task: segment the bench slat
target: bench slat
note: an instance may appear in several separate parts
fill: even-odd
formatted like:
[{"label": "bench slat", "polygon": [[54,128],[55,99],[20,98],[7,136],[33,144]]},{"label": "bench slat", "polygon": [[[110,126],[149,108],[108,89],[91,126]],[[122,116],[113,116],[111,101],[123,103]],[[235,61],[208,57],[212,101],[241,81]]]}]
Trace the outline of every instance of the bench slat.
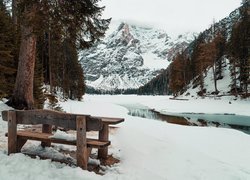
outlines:
[{"label": "bench slat", "polygon": [[[76,140],[69,140],[56,138],[50,137],[54,135],[47,133],[36,132],[28,131],[17,131],[17,137],[20,138],[30,140],[34,140],[38,141],[49,142],[63,144],[72,145],[76,145]],[[100,141],[96,139],[87,138],[87,146],[93,148],[101,148],[106,147],[110,145],[110,141]],[[6,136],[8,136],[8,133],[6,133]]]},{"label": "bench slat", "polygon": [[118,124],[122,122],[124,122],[124,118],[118,118],[106,117],[102,117],[96,116],[93,118],[100,118],[102,121],[102,123],[107,124],[114,125]]},{"label": "bench slat", "polygon": [[[87,121],[86,123],[87,129],[87,131],[98,131],[102,129],[102,122],[101,118],[93,117],[89,115],[74,114],[59,112],[60,111],[44,110],[15,110],[16,114],[17,124],[27,124],[31,125],[42,124],[54,125],[60,127],[61,127],[72,130],[76,130],[76,117],[79,116],[85,116]],[[8,121],[8,111],[2,111],[2,118],[4,121]]]}]

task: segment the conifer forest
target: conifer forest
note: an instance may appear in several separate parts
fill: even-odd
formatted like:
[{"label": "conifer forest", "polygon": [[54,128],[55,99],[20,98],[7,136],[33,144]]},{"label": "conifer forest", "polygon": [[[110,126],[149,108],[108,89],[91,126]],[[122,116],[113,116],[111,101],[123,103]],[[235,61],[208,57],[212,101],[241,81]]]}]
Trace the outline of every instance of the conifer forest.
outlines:
[{"label": "conifer forest", "polygon": [[108,27],[110,19],[101,19],[100,15],[103,11],[103,7],[99,7],[96,2],[90,1],[24,1],[20,0],[6,1],[1,0],[0,3],[0,23],[1,59],[0,63],[1,73],[0,98],[4,97],[10,99],[6,104],[19,109],[24,109],[42,108],[45,99],[55,95],[59,91],[65,99],[81,99],[85,92],[84,76],[82,67],[78,60],[78,52],[80,49],[87,48],[97,41],[101,37],[104,35],[105,31]]}]

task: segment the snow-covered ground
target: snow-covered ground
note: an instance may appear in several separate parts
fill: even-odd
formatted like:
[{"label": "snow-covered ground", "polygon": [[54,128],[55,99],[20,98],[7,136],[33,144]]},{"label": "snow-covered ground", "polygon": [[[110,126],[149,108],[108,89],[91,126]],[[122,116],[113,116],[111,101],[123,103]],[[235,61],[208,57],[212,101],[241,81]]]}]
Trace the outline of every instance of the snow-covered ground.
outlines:
[{"label": "snow-covered ground", "polygon": [[[191,112],[200,113],[232,113],[250,116],[250,100],[234,100],[230,97],[225,97],[220,99],[190,99],[185,101],[177,100],[170,100],[168,96],[135,96],[85,95],[83,102],[70,101],[60,103],[66,112],[105,116],[120,117],[125,117],[125,122],[119,125],[118,129],[111,137],[112,146],[109,148],[109,152],[115,157],[120,159],[121,163],[106,168],[104,177],[94,173],[81,170],[80,168],[72,167],[46,160],[32,159],[22,154],[17,154],[9,156],[6,155],[7,147],[7,140],[4,136],[7,126],[6,122],[0,120],[0,179],[6,180],[61,179],[59,180],[76,179],[118,179],[129,180],[140,179],[189,180],[246,180],[250,179],[250,136],[242,132],[230,129],[210,127],[195,127],[175,125],[164,122],[134,117],[127,115],[128,110],[121,105],[142,106],[146,106],[162,112],[171,113]],[[0,107],[1,111],[9,108],[1,102]]]},{"label": "snow-covered ground", "polygon": [[[232,73],[230,69],[232,68],[230,62],[230,60],[224,56],[222,60],[221,77],[221,78],[222,79],[217,79],[217,89],[219,92],[217,96],[227,96],[231,94],[231,87],[234,81],[234,77],[232,77]],[[211,67],[209,67],[203,75],[204,79],[204,89],[206,89],[206,91],[205,95],[208,96],[213,96],[214,98],[213,92],[215,92],[214,79],[213,68]],[[196,97],[198,96],[197,93],[202,90],[201,89],[200,84],[196,81],[198,80],[193,80],[187,85],[187,89],[183,94],[178,96],[180,98],[185,98],[190,96],[192,97]],[[240,87],[240,81],[236,79],[236,83],[237,87]],[[250,85],[248,88],[248,93],[250,90]],[[238,74],[239,73],[239,69],[237,69]],[[217,77],[218,78],[218,74]]]}]

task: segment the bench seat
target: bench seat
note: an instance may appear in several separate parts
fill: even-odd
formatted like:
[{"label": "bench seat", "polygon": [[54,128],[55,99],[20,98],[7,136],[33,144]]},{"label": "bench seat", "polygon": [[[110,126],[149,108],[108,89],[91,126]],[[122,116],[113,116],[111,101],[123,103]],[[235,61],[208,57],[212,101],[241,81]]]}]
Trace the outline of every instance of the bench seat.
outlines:
[{"label": "bench seat", "polygon": [[[76,146],[76,140],[70,140],[58,138],[51,137],[54,135],[49,133],[35,132],[29,131],[25,131],[19,130],[21,131],[17,131],[17,138],[19,138],[25,140],[32,140],[46,142],[57,143],[61,144],[74,145]],[[87,147],[90,148],[102,148],[106,147],[110,145],[110,141],[99,141],[101,140],[87,138]],[[8,133],[4,134],[7,136],[8,136]]]}]

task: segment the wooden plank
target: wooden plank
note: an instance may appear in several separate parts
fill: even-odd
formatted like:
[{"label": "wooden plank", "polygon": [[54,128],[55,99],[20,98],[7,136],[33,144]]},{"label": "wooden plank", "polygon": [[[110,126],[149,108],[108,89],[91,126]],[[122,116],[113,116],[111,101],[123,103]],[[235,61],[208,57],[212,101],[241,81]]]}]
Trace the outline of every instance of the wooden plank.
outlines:
[{"label": "wooden plank", "polygon": [[14,111],[8,111],[7,120],[8,118],[8,154],[15,153],[17,152],[17,125],[16,112]]},{"label": "wooden plank", "polygon": [[100,141],[96,139],[92,139],[88,138],[87,141],[87,146],[93,148],[103,148],[109,146],[111,144],[110,141]]},{"label": "wooden plank", "polygon": [[102,124],[103,126],[102,120],[101,118],[97,118],[92,116],[86,116],[86,121],[87,131],[98,131],[102,129]]},{"label": "wooden plank", "polygon": [[[33,125],[40,124],[44,124],[53,125],[67,129],[76,130],[76,116],[80,116],[76,114],[72,114],[55,111],[49,110],[26,110],[24,111],[20,110],[16,110],[16,115],[18,120],[17,124],[29,124]],[[102,122],[101,118],[93,117],[89,115],[80,115],[81,116],[86,116],[87,121],[86,125],[87,127],[87,131],[99,131],[102,127]],[[8,111],[4,111],[3,110],[2,115],[4,121],[8,121],[7,119],[7,115]]]},{"label": "wooden plank", "polygon": [[75,116],[71,114],[68,114],[60,112],[48,110],[28,110],[24,111],[17,111],[18,123],[21,124],[43,124],[54,125],[65,128],[75,130],[76,128]]},{"label": "wooden plank", "polygon": [[[44,124],[42,126],[42,133],[47,133],[51,134],[52,132],[52,125]],[[42,140],[41,145],[43,148],[46,147],[50,147],[51,146],[51,142],[43,142]]]},{"label": "wooden plank", "polygon": [[120,118],[108,117],[94,117],[96,118],[100,118],[102,121],[102,123],[113,125],[118,124],[122,122],[124,122],[124,118]]},{"label": "wooden plank", "polygon": [[52,134],[46,133],[37,132],[27,131],[23,131],[21,130],[17,132],[17,136],[23,138],[27,139],[41,141],[45,141],[47,140],[51,141],[51,138],[49,138],[53,135]]},{"label": "wooden plank", "polygon": [[[102,141],[109,141],[109,129],[108,124],[104,124],[103,127],[104,128],[100,131],[99,132],[99,140]],[[108,147],[103,147],[105,148],[98,149],[98,158],[101,159],[106,159],[108,155]]]},{"label": "wooden plank", "polygon": [[[18,139],[27,140],[31,140],[47,142],[63,144],[72,145],[76,146],[76,140],[70,140],[55,138],[51,137],[52,135],[53,134],[37,132],[28,131],[24,131],[20,130],[21,131],[17,131],[17,137]],[[110,141],[100,141],[97,139],[95,139],[87,138],[87,147],[92,148],[101,148],[106,147],[110,145]],[[7,132],[5,135],[8,136]]]},{"label": "wooden plank", "polygon": [[77,165],[78,166],[85,170],[87,170],[88,156],[87,144],[86,137],[86,117],[84,116],[77,116],[76,119],[76,123],[77,139],[76,143],[77,149],[76,151]]}]

